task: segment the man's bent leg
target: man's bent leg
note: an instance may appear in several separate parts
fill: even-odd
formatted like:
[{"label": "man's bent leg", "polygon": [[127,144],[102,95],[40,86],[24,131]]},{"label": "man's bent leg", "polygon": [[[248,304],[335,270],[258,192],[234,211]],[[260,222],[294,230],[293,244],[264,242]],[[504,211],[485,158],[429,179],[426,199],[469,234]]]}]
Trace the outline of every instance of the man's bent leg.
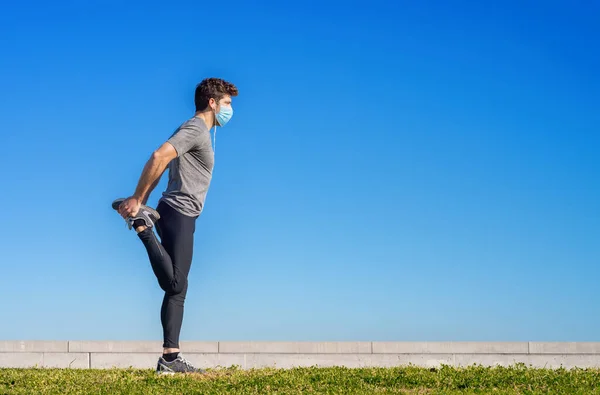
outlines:
[{"label": "man's bent leg", "polygon": [[158,280],[160,286],[164,291],[171,290],[174,273],[172,259],[170,255],[162,244],[158,240],[155,234],[151,228],[138,232],[138,236],[144,245],[146,249],[153,271]]}]

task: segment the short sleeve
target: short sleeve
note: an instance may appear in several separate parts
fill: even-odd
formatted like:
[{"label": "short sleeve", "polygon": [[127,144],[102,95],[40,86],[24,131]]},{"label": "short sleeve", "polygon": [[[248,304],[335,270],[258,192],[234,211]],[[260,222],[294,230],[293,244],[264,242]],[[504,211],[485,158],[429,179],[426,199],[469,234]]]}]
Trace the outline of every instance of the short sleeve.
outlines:
[{"label": "short sleeve", "polygon": [[196,149],[199,142],[199,135],[198,131],[193,128],[187,127],[182,127],[173,134],[167,141],[174,147],[177,152],[177,156],[179,157],[188,152],[192,150]]}]

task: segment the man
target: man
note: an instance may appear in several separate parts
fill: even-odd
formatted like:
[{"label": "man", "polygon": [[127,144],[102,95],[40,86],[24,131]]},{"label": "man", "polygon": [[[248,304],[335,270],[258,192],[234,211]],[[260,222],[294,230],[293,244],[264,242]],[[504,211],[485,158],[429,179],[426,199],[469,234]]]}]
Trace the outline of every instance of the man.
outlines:
[{"label": "man", "polygon": [[[153,153],[144,168],[133,196],[115,200],[112,205],[126,221],[130,229],[134,228],[147,251],[151,265],[160,286],[165,293],[161,309],[161,321],[163,329],[163,354],[157,362],[157,373],[201,372],[180,355],[179,340],[188,285],[187,277],[191,266],[193,250],[193,237],[196,221],[203,209],[206,196],[211,181],[214,162],[214,151],[211,143],[210,128],[224,125],[232,118],[231,98],[238,95],[238,89],[232,84],[219,78],[206,78],[195,88],[195,115],[180,126],[163,145]],[[168,185],[155,210],[146,205],[147,199],[168,166],[169,170]],[[153,231],[154,226],[160,238],[160,243]]]}]

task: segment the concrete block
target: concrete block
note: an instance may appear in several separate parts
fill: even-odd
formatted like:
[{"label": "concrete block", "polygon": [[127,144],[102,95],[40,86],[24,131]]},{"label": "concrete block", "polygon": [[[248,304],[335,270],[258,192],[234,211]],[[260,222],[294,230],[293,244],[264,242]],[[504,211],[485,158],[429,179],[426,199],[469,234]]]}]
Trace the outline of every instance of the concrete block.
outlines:
[{"label": "concrete block", "polygon": [[528,365],[530,364],[536,367],[545,368],[550,368],[554,369],[562,367],[567,369],[571,369],[576,367],[581,368],[600,368],[600,354],[583,354],[579,355],[573,354],[532,354],[528,356]]},{"label": "concrete block", "polygon": [[155,368],[159,357],[161,353],[128,353],[130,352],[121,353],[117,352],[101,353],[92,352],[94,353],[90,353],[90,367],[93,369],[129,368],[146,369],[151,368]]},{"label": "concrete block", "polygon": [[190,361],[195,366],[201,368],[227,368],[236,365],[241,368],[245,368],[246,362],[245,354],[225,354],[203,353],[185,353],[184,357]]},{"label": "concrete block", "polygon": [[158,353],[162,352],[162,341],[69,341],[69,352],[96,352],[107,353],[111,352],[120,353],[126,353],[130,352],[139,353]]},{"label": "concrete block", "polygon": [[454,366],[454,354],[439,354],[429,353],[427,354],[374,354],[370,357],[372,361],[370,366],[379,367],[391,367],[413,365],[424,367],[439,367],[442,365],[447,365]]},{"label": "concrete block", "polygon": [[372,342],[373,354],[426,354],[430,353],[435,354],[496,354],[527,354],[529,347],[527,342]]},{"label": "concrete block", "polygon": [[0,368],[22,368],[43,367],[43,353],[17,352],[0,352]]},{"label": "concrete block", "polygon": [[84,369],[89,369],[89,353],[43,353],[43,367],[52,368],[61,368]]},{"label": "concrete block", "polygon": [[[69,352],[111,352],[124,353],[128,352],[139,353],[159,353],[163,351],[162,341],[69,341]],[[182,352],[207,353],[218,353],[218,342],[181,341],[180,345]]]},{"label": "concrete block", "polygon": [[[155,369],[160,353],[90,353],[90,365],[92,369],[130,368],[149,369]],[[233,365],[237,365],[243,369],[245,365],[245,358],[244,354],[227,354],[205,353],[184,353],[183,356],[196,366],[200,368],[206,368],[229,367]]]},{"label": "concrete block", "polygon": [[295,354],[371,354],[371,342],[219,342],[219,353],[272,353]]},{"label": "concrete block", "polygon": [[529,353],[534,354],[600,354],[600,342],[529,342]]},{"label": "concrete block", "polygon": [[371,354],[292,354],[270,353],[253,353],[251,354],[245,354],[245,364],[243,367],[246,369],[270,367],[287,369],[295,367],[305,367],[318,366],[322,367],[343,366],[354,368],[368,366],[371,364]]},{"label": "concrete block", "polygon": [[68,352],[68,341],[42,341],[36,340],[20,341],[0,341],[0,352]]},{"label": "concrete block", "polygon": [[455,366],[460,366],[462,367],[474,365],[493,366],[509,366],[518,363],[522,363],[529,364],[530,362],[529,355],[523,354],[455,354]]},{"label": "concrete block", "polygon": [[217,341],[212,342],[190,341],[181,341],[180,346],[182,353],[188,354],[193,353],[218,353],[219,345]]}]

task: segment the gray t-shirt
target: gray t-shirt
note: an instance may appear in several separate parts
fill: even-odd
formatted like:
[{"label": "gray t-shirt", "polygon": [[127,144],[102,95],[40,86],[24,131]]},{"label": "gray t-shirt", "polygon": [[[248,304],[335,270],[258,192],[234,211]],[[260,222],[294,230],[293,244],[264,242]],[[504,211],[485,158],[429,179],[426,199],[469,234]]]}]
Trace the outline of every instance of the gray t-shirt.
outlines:
[{"label": "gray t-shirt", "polygon": [[212,176],[212,172],[214,165],[214,155],[210,133],[203,120],[197,117],[193,117],[180,126],[167,141],[176,149],[178,155],[168,164],[169,174],[168,185],[160,200],[168,204],[182,214],[194,217],[199,216],[202,211]]}]

